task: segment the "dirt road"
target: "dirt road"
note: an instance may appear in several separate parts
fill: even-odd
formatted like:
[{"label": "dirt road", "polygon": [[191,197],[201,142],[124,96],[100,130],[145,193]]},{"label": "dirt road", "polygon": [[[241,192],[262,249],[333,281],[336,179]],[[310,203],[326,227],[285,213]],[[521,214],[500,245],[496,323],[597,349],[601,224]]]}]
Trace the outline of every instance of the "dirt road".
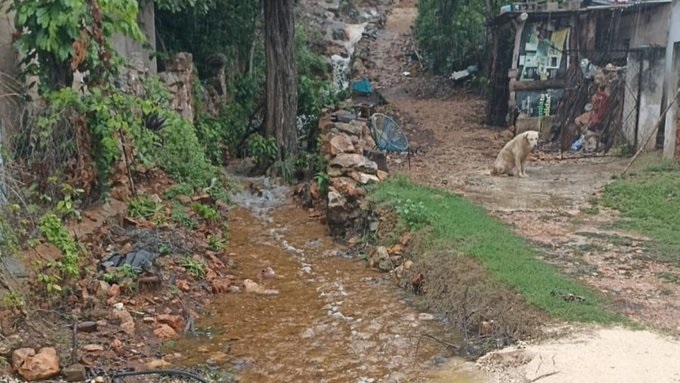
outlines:
[{"label": "dirt road", "polygon": [[[505,141],[498,130],[484,125],[484,101],[480,97],[454,89],[446,79],[430,79],[419,73],[417,66],[407,66],[404,53],[412,40],[411,29],[417,14],[416,0],[396,1],[384,29],[371,46],[371,80],[388,102],[419,154],[412,158],[410,170],[404,157],[391,156],[389,162],[391,172],[405,174],[418,182],[464,196],[487,207],[491,213],[514,227],[517,232],[547,250],[546,261],[559,265],[567,273],[608,295],[626,315],[644,325],[673,333],[680,333],[680,307],[676,302],[680,292],[680,285],[660,280],[659,275],[663,270],[677,272],[672,267],[644,257],[646,238],[612,229],[615,213],[604,211],[592,217],[580,211],[625,165],[626,160],[614,157],[584,159],[558,160],[539,153],[528,166],[526,179],[488,176],[488,168]],[[680,356],[680,345],[651,333],[619,330],[612,337],[608,330],[590,329],[587,335],[581,330],[571,339],[548,345],[535,345],[523,366],[538,358],[553,356],[561,364],[561,372],[541,379],[546,382],[601,381],[597,369],[612,371],[630,371],[628,355],[646,354],[653,356],[647,359],[635,359],[640,371],[649,371],[648,381],[677,381],[680,367],[655,368],[656,356],[668,355],[660,350]],[[581,368],[584,362],[567,356],[576,344],[597,363],[591,370]],[[410,70],[410,76],[401,75],[406,70]]]}]

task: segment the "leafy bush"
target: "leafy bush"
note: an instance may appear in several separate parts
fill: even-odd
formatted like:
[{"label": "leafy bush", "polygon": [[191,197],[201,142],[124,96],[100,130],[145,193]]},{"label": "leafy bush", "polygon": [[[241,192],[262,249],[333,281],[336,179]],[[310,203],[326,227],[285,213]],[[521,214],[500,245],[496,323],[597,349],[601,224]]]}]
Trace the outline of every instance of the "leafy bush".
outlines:
[{"label": "leafy bush", "polygon": [[23,57],[22,61],[28,74],[40,75],[42,92],[69,86],[73,70],[90,71],[90,80],[97,81],[99,77],[115,74],[121,61],[111,46],[110,37],[119,32],[140,41],[144,39],[137,23],[138,1],[112,0],[91,2],[66,0],[40,1],[26,0],[0,0],[0,7],[10,3],[9,10],[16,13],[15,24],[19,34],[15,44]]},{"label": "leafy bush", "polygon": [[80,271],[79,265],[82,248],[73,238],[63,224],[60,218],[53,214],[46,214],[40,221],[39,228],[47,240],[58,248],[63,253],[63,259],[54,263],[60,273],[60,277],[75,277],[79,275]]},{"label": "leafy bush", "polygon": [[460,70],[474,64],[479,65],[484,63],[488,50],[486,39],[485,14],[485,1],[477,0],[466,2],[460,2],[453,0],[419,0],[418,5],[418,15],[415,25],[415,37],[422,51],[427,68],[435,74],[447,75],[456,70]]}]

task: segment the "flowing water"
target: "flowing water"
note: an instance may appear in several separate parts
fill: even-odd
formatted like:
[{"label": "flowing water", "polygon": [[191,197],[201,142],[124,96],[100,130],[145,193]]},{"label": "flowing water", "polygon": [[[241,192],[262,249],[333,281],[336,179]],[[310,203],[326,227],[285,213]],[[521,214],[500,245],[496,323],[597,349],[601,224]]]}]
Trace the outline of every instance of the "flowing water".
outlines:
[{"label": "flowing water", "polygon": [[348,55],[345,57],[335,54],[330,57],[334,81],[333,84],[333,90],[336,92],[342,91],[347,89],[349,85],[349,81],[351,73],[351,69],[350,65],[352,56],[354,52],[355,46],[360,40],[365,29],[368,23],[363,23],[359,24],[346,24],[344,28],[349,39],[343,43]]},{"label": "flowing water", "polygon": [[[188,350],[181,364],[192,366],[209,364],[237,372],[243,382],[484,382],[483,377],[472,369],[471,364],[455,358],[447,359],[449,353],[442,345],[421,336],[426,333],[451,343],[458,340],[437,321],[416,311],[408,303],[409,295],[396,289],[388,276],[370,270],[362,260],[343,256],[346,249],[335,243],[329,235],[326,226],[310,217],[308,212],[300,208],[288,197],[289,188],[270,185],[257,195],[244,192],[235,197],[237,205],[230,213],[231,249],[236,264],[234,272],[240,277],[252,279],[279,294],[264,295],[242,292],[217,296],[207,315],[198,322],[197,327],[210,331],[210,336],[187,338],[179,342],[179,349]],[[276,278],[262,280],[260,271],[269,266],[276,272]]]}]

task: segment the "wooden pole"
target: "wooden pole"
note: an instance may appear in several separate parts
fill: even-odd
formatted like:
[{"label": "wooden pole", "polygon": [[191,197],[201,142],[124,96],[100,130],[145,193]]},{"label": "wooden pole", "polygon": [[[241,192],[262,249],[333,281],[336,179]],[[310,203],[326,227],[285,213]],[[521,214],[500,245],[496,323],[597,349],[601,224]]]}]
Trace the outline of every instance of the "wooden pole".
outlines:
[{"label": "wooden pole", "polygon": [[623,171],[621,175],[624,176],[641,153],[647,145],[650,140],[656,133],[662,121],[664,121],[666,113],[671,109],[680,94],[680,88],[676,91],[675,95],[670,103],[668,103],[665,109],[659,118],[657,123],[654,128],[647,137],[644,142],[632,158],[626,167]]}]

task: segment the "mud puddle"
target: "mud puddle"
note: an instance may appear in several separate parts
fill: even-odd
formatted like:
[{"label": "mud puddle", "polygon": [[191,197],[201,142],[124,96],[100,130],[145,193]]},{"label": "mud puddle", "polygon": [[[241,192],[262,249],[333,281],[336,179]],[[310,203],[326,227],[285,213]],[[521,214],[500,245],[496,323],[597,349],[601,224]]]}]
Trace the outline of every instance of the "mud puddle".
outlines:
[{"label": "mud puddle", "polygon": [[[473,368],[471,363],[450,356],[446,348],[420,335],[429,334],[453,343],[459,341],[429,314],[416,312],[407,302],[408,295],[397,290],[387,276],[369,270],[364,261],[341,256],[346,249],[334,243],[328,235],[326,226],[310,218],[307,212],[295,205],[283,188],[270,185],[266,192],[236,196],[237,206],[230,214],[231,243],[229,249],[235,261],[234,274],[254,280],[275,294],[264,295],[243,292],[220,295],[213,303],[208,314],[195,325],[211,335],[182,339],[176,346],[185,358],[178,364],[186,366],[209,365],[233,372],[245,382],[486,382],[484,376]],[[276,278],[262,278],[262,270],[270,266],[276,272]],[[446,375],[438,375],[439,365],[447,366]],[[457,366],[451,373],[451,362]]]}]

